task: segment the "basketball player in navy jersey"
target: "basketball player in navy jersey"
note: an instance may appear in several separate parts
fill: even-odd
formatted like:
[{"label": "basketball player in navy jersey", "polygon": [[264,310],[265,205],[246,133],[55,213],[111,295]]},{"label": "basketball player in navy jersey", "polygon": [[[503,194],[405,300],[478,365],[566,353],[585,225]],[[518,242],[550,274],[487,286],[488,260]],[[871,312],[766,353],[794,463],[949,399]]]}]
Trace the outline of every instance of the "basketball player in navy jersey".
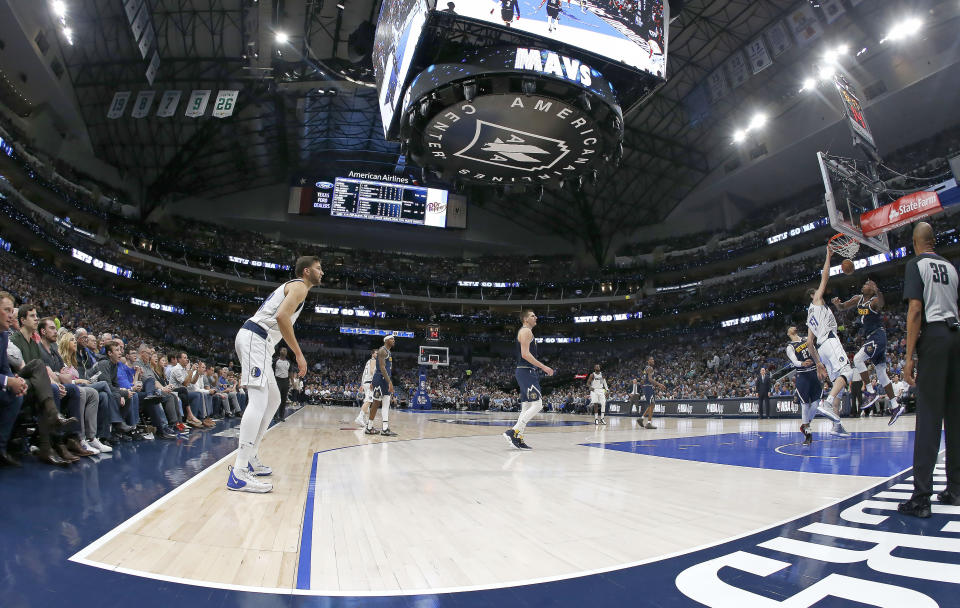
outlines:
[{"label": "basketball player in navy jersey", "polygon": [[802,409],[802,419],[800,429],[804,436],[803,445],[810,445],[813,439],[809,426],[818,411],[818,407],[823,395],[823,386],[818,377],[816,365],[809,351],[807,339],[800,339],[796,327],[792,326],[786,331],[789,341],[785,349],[788,358],[793,366],[793,373],[795,378],[796,394]]},{"label": "basketball player in navy jersey", "polygon": [[[506,26],[510,27],[515,15],[516,15],[516,20],[520,20],[520,9],[518,0],[496,0],[500,6],[501,18]],[[496,9],[496,5],[490,12],[492,15]]]},{"label": "basketball player in navy jersey", "polygon": [[[395,338],[392,334],[384,337],[384,345],[377,352],[377,362],[372,381],[373,393],[373,400],[371,404],[369,418],[367,422],[366,434],[389,436],[396,436],[397,434],[389,429],[389,411],[391,399],[395,392],[391,377],[392,371],[392,349],[395,344]],[[382,430],[378,432],[372,426],[379,406],[382,406]]]},{"label": "basketball player in navy jersey", "polygon": [[[653,407],[656,401],[654,390],[655,387],[660,390],[666,390],[666,387],[655,379],[654,374],[654,357],[650,356],[647,361],[647,367],[643,370],[642,387],[645,401],[647,406],[643,413],[638,417],[637,421],[641,428],[650,429],[654,429],[657,427],[652,424],[652,417]],[[646,423],[642,420],[646,416]]]},{"label": "basketball player in navy jersey", "polygon": [[522,327],[518,330],[515,347],[516,361],[515,376],[520,389],[521,412],[514,427],[505,431],[504,436],[516,449],[532,449],[523,441],[523,433],[527,424],[542,408],[542,393],[539,382],[538,369],[543,371],[547,376],[553,376],[554,370],[537,360],[537,346],[532,330],[536,326],[537,318],[533,310],[526,310],[521,315]]},{"label": "basketball player in navy jersey", "polygon": [[561,10],[561,0],[541,0],[540,4],[537,9],[538,10],[546,4],[547,5],[548,25],[548,31],[553,32],[556,28],[559,22],[559,17]]},{"label": "basketball player in navy jersey", "polygon": [[863,345],[854,357],[854,368],[859,374],[868,396],[864,400],[863,410],[871,407],[881,397],[870,387],[870,375],[867,366],[868,362],[874,365],[879,384],[883,387],[890,403],[892,414],[889,424],[895,423],[905,409],[898,401],[894,394],[893,385],[886,372],[886,355],[887,337],[881,314],[885,303],[884,298],[874,281],[868,279],[863,285],[861,294],[843,302],[838,298],[833,298],[832,303],[838,310],[846,310],[855,307],[858,322],[863,340]]},{"label": "basketball player in navy jersey", "polygon": [[279,286],[268,296],[255,314],[244,323],[235,340],[235,347],[242,369],[240,385],[247,389],[248,403],[242,417],[239,432],[239,450],[227,482],[227,488],[231,490],[261,493],[270,492],[273,488],[271,483],[256,478],[273,474],[272,470],[260,461],[258,451],[262,438],[279,406],[281,397],[271,364],[273,352],[282,338],[295,357],[300,379],[306,374],[307,364],[294,333],[294,325],[302,310],[306,296],[312,287],[319,285],[324,274],[319,259],[314,256],[304,256],[297,259],[295,267],[296,278]]},{"label": "basketball player in navy jersey", "polygon": [[609,388],[605,378],[603,378],[600,365],[596,364],[593,372],[587,377],[587,385],[590,389],[590,402],[591,408],[595,416],[595,425],[606,425],[603,415],[606,402],[606,395]]}]

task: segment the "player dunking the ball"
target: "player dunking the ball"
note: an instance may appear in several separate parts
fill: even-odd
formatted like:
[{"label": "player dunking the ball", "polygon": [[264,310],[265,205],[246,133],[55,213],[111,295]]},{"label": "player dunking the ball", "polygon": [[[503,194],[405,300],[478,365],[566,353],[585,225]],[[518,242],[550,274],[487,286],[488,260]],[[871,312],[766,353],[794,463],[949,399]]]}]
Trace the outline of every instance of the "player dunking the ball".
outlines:
[{"label": "player dunking the ball", "polygon": [[514,427],[505,431],[504,436],[516,449],[532,449],[523,441],[523,434],[527,424],[542,408],[542,393],[539,381],[538,369],[543,371],[547,376],[553,376],[554,370],[537,360],[537,347],[532,330],[537,325],[537,318],[533,310],[526,310],[521,315],[522,326],[517,333],[516,344],[516,365],[515,376],[520,389],[521,412]]},{"label": "player dunking the ball", "polygon": [[829,379],[832,384],[831,391],[819,411],[834,422],[832,434],[847,438],[849,434],[843,427],[834,406],[835,397],[852,381],[853,370],[837,334],[837,324],[833,313],[823,300],[830,273],[831,251],[828,246],[819,286],[808,290],[807,294],[811,301],[807,314],[808,335],[807,342],[808,350],[816,365],[819,380]]},{"label": "player dunking the ball", "polygon": [[[656,401],[654,389],[655,387],[660,390],[666,390],[666,387],[655,379],[654,374],[654,357],[650,356],[647,361],[647,365],[643,372],[642,385],[644,400],[647,406],[642,414],[638,417],[637,421],[641,428],[650,429],[654,429],[657,427],[652,424],[652,418],[653,408]],[[643,421],[646,417],[646,422]]]},{"label": "player dunking the ball", "polygon": [[307,365],[294,333],[294,325],[302,310],[306,296],[312,287],[319,285],[324,274],[319,259],[314,256],[304,256],[297,259],[295,266],[296,278],[277,287],[264,301],[255,314],[244,323],[235,340],[235,348],[242,368],[240,384],[248,390],[248,404],[243,414],[239,430],[239,450],[226,484],[229,490],[260,493],[271,492],[273,485],[257,478],[272,475],[272,470],[260,461],[258,451],[262,439],[281,401],[280,393],[273,371],[272,360],[273,352],[282,338],[295,357],[300,379],[306,374]]},{"label": "player dunking the ball", "polygon": [[[904,411],[904,406],[900,405],[894,394],[893,385],[886,373],[886,356],[887,336],[882,321],[881,312],[885,303],[883,295],[873,280],[867,280],[863,285],[861,295],[855,296],[844,302],[835,297],[831,302],[839,311],[855,307],[864,342],[862,348],[854,355],[854,366],[866,387],[870,387],[870,375],[867,366],[871,362],[874,366],[879,384],[883,387],[888,398],[892,412],[889,424],[892,425]],[[869,408],[879,399],[879,395],[871,389],[868,390],[863,409]]]},{"label": "player dunking the ball", "polygon": [[603,378],[600,365],[596,364],[593,371],[587,379],[587,384],[590,388],[590,403],[595,415],[595,425],[606,425],[603,415],[606,402],[606,395],[609,388],[605,378]]}]

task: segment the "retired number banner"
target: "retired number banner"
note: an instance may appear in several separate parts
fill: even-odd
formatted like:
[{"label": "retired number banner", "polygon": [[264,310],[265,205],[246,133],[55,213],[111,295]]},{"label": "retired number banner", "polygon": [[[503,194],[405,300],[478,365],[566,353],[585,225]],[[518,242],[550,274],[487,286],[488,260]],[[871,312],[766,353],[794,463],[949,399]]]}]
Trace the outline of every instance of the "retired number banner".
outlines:
[{"label": "retired number banner", "polygon": [[210,90],[193,90],[188,100],[185,116],[190,117],[198,117],[204,114],[211,92]]},{"label": "retired number banner", "polygon": [[121,91],[115,93],[107,114],[107,118],[112,119],[117,119],[123,116],[131,94],[131,91]]},{"label": "retired number banner", "polygon": [[212,116],[219,118],[229,117],[233,114],[239,91],[235,90],[220,90],[217,96],[212,114]]}]

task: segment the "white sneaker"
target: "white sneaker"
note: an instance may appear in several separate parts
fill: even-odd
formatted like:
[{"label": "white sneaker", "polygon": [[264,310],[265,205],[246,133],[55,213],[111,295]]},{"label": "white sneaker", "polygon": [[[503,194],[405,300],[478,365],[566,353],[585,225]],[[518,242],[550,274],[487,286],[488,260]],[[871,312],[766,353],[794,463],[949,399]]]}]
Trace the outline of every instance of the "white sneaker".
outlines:
[{"label": "white sneaker", "polygon": [[272,471],[271,467],[265,465],[260,461],[258,456],[255,456],[248,461],[248,471],[257,477],[272,475]]},{"label": "white sneaker", "polygon": [[356,424],[361,426],[366,427],[366,421],[363,416],[362,411],[355,419]]},{"label": "white sneaker", "polygon": [[109,453],[113,451],[113,448],[100,442],[98,438],[94,438],[88,441],[89,445],[93,448],[97,450],[101,453]]},{"label": "white sneaker", "polygon": [[89,442],[86,439],[80,442],[81,447],[87,451],[95,452],[94,455],[102,453],[101,451],[95,447]]},{"label": "white sneaker", "polygon": [[258,479],[250,471],[230,467],[230,474],[226,486],[228,490],[256,493],[267,493],[272,491],[273,487],[271,483],[262,481]]},{"label": "white sneaker", "polygon": [[838,422],[839,423],[835,423],[831,431],[832,435],[840,437],[851,437],[850,433],[844,428],[842,424]]}]

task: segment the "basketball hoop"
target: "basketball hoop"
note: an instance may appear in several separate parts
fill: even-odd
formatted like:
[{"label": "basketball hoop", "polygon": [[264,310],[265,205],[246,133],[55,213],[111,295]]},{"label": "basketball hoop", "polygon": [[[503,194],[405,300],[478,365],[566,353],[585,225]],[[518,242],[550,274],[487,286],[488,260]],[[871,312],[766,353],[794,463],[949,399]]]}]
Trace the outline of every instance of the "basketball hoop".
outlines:
[{"label": "basketball hoop", "polygon": [[832,252],[837,253],[846,258],[851,259],[858,253],[860,246],[860,242],[847,234],[839,233],[830,238],[828,243],[828,247]]}]

